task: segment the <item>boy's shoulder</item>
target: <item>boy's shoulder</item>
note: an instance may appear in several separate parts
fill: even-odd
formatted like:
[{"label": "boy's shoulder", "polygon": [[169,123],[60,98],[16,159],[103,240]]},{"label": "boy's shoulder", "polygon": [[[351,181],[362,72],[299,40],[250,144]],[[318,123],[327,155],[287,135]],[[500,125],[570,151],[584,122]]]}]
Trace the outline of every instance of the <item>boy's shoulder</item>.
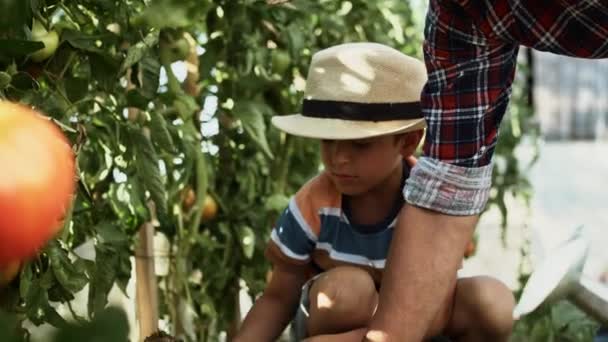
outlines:
[{"label": "boy's shoulder", "polygon": [[292,200],[292,205],[295,204],[297,208],[291,208],[297,210],[313,231],[318,234],[320,230],[320,225],[319,214],[323,212],[330,211],[341,208],[341,194],[330,179],[326,172],[322,172],[311,179],[300,188]]},{"label": "boy's shoulder", "polygon": [[314,204],[319,207],[323,207],[339,205],[341,200],[341,195],[340,193],[329,177],[326,172],[322,172],[317,175],[304,184],[297,192],[295,196],[297,202],[301,202],[306,201]]}]

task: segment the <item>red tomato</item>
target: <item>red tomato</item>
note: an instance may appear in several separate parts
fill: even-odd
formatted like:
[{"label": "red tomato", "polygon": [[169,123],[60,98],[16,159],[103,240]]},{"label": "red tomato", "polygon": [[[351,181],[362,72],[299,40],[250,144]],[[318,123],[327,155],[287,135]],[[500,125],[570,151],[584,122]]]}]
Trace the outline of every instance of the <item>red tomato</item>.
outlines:
[{"label": "red tomato", "polygon": [[75,186],[75,172],[74,155],[67,140],[58,127],[28,107],[0,100],[0,266],[32,257],[47,242],[56,235],[61,226],[61,222],[70,203]]}]

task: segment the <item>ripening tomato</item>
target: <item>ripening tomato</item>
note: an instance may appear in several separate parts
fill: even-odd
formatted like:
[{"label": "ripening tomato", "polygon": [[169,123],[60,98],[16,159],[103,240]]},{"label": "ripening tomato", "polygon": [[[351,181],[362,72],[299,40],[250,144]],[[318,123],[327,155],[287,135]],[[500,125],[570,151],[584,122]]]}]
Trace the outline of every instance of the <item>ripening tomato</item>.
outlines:
[{"label": "ripening tomato", "polygon": [[55,236],[62,224],[63,217],[70,203],[75,186],[75,168],[73,152],[65,137],[57,126],[27,106],[0,100],[0,267],[32,257],[49,240]]},{"label": "ripening tomato", "polygon": [[217,203],[213,197],[211,195],[207,194],[205,197],[201,217],[201,221],[204,222],[210,221],[216,217],[218,211],[218,207]]}]

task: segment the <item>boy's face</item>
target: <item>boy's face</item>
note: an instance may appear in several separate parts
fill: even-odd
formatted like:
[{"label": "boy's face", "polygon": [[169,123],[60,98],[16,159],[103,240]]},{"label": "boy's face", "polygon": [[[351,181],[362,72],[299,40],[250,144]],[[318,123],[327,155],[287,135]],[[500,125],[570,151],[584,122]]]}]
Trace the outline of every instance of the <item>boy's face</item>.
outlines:
[{"label": "boy's face", "polygon": [[323,164],[330,177],[340,192],[351,196],[363,194],[377,186],[387,179],[399,165],[404,157],[412,154],[415,150],[422,135],[421,131],[404,134],[385,136],[356,140],[321,140],[321,153]]}]

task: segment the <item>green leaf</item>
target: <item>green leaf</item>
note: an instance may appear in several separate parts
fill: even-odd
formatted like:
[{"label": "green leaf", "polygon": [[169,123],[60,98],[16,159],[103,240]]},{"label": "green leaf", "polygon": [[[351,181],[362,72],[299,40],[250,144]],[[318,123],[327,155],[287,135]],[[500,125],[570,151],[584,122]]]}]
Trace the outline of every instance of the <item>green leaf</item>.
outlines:
[{"label": "green leaf", "polygon": [[29,320],[36,325],[39,325],[47,322],[56,327],[61,327],[65,326],[65,322],[62,318],[49,303],[47,291],[41,287],[39,282],[37,281],[33,281],[24,300],[26,304],[26,315]]},{"label": "green leaf", "polygon": [[120,68],[120,74],[124,73],[127,69],[140,61],[148,52],[151,48],[155,47],[158,43],[159,35],[159,30],[153,29],[143,40],[132,46],[128,49],[127,54]]},{"label": "green leaf", "polygon": [[37,41],[20,40],[10,39],[0,39],[0,55],[8,57],[23,57],[40,49],[44,48],[44,43]]},{"label": "green leaf", "polygon": [[104,221],[95,226],[94,230],[95,229],[101,238],[103,243],[113,244],[120,243],[128,243],[129,239],[127,235],[119,228],[118,228],[116,223],[108,222],[109,221]]},{"label": "green leaf", "polygon": [[141,90],[141,94],[148,99],[154,99],[157,93],[159,86],[159,82],[161,65],[158,59],[151,55],[147,55],[140,61],[139,66],[141,70],[142,74],[142,83],[139,88]]},{"label": "green leaf", "polygon": [[104,48],[100,47],[100,42],[109,45],[113,44],[117,42],[117,38],[110,33],[94,34],[88,34],[84,32],[70,29],[65,29],[62,34],[62,39],[68,42],[72,46],[78,49],[99,54],[109,54]]},{"label": "green leaf", "polygon": [[2,90],[6,88],[11,82],[11,75],[5,72],[0,71],[0,90]]},{"label": "green leaf", "polygon": [[103,90],[110,92],[116,84],[118,80],[118,72],[119,64],[117,60],[105,54],[89,53],[89,60],[91,67],[92,78],[96,80],[100,85]]},{"label": "green leaf", "polygon": [[131,259],[130,261],[131,254],[128,246],[120,249],[115,253],[118,258],[118,264],[115,268],[117,273],[116,276],[116,284],[121,290],[126,297],[128,297],[127,291],[127,287],[128,283],[131,278]]},{"label": "green leaf", "polygon": [[40,287],[45,290],[49,289],[58,283],[57,279],[53,272],[52,268],[47,268],[44,272],[40,278],[38,279]]},{"label": "green leaf", "polygon": [[88,93],[88,87],[90,80],[83,78],[70,77],[64,80],[65,93],[71,102],[75,102],[80,100],[85,97]]},{"label": "green leaf", "polygon": [[35,79],[34,79],[28,74],[24,72],[18,72],[12,76],[11,85],[15,88],[22,90],[36,89],[37,87],[37,83]]},{"label": "green leaf", "polygon": [[75,297],[72,293],[68,291],[59,284],[55,282],[54,286],[51,286],[48,290],[48,292],[49,300],[55,302],[70,302],[75,299]]},{"label": "green leaf", "polygon": [[84,167],[90,171],[97,170],[95,173],[90,175],[90,179],[88,180],[90,188],[93,188],[96,184],[105,179],[111,174],[111,170],[114,164],[114,160],[112,156],[112,152],[111,148],[106,145],[105,142],[100,140],[95,145],[96,153],[90,156],[90,161],[96,165],[94,167],[90,167],[90,164]]},{"label": "green leaf", "polygon": [[108,301],[107,296],[111,289],[116,278],[118,256],[113,249],[104,244],[102,245],[96,246],[96,260],[89,290],[89,297],[88,306],[89,314],[92,318],[99,312],[104,309]]},{"label": "green leaf", "polygon": [[152,110],[150,113],[151,118],[150,125],[152,139],[155,143],[158,146],[166,151],[175,151],[175,146],[171,136],[169,132],[165,118],[156,110]]},{"label": "green leaf", "polygon": [[132,177],[128,179],[129,186],[130,200],[130,204],[138,218],[142,221],[148,221],[150,218],[150,214],[148,209],[143,199],[145,196],[145,191],[138,178],[136,177]]},{"label": "green leaf", "polygon": [[130,137],[132,141],[132,145],[135,151],[136,158],[135,162],[137,171],[137,176],[146,189],[150,192],[150,195],[156,206],[159,216],[167,215],[167,198],[162,177],[161,177],[158,163],[159,159],[150,140],[138,129],[132,129],[130,132]]},{"label": "green leaf", "polygon": [[49,304],[50,305],[46,305],[43,309],[46,322],[57,328],[62,328],[66,326],[67,324],[63,317],[61,317],[55,309]]},{"label": "green leaf", "polygon": [[24,298],[26,305],[26,315],[31,322],[37,325],[43,324],[43,311],[39,309],[48,304],[47,292],[41,288],[38,281],[33,281],[29,287],[27,294]]},{"label": "green leaf", "polygon": [[24,36],[23,27],[31,24],[32,12],[29,0],[0,0],[0,33],[7,33]]},{"label": "green leaf", "polygon": [[[118,218],[123,221],[128,221],[132,217],[134,213],[131,209],[129,201],[129,194],[126,188],[126,183],[120,183],[118,184],[114,183],[110,185],[109,190],[107,193],[109,203],[111,207],[114,211]],[[145,190],[141,189],[145,196]]]},{"label": "green leaf", "polygon": [[20,276],[19,287],[19,292],[21,297],[24,298],[28,295],[30,287],[32,283],[33,279],[33,274],[32,267],[33,267],[31,263],[28,263],[23,266]]},{"label": "green leaf", "polygon": [[288,38],[290,43],[289,45],[290,49],[290,54],[293,56],[300,56],[301,52],[305,47],[305,39],[304,34],[302,30],[297,23],[295,23],[288,26],[287,31]]},{"label": "green leaf", "polygon": [[77,269],[74,264],[71,263],[69,259],[66,251],[61,248],[57,242],[51,242],[46,251],[50,261],[52,270],[59,283],[67,290],[73,293],[79,292],[88,283],[88,279],[83,269]]},{"label": "green leaf", "polygon": [[273,110],[263,103],[248,101],[243,101],[236,104],[233,109],[234,116],[240,119],[243,125],[245,131],[251,138],[262,150],[269,158],[273,158],[273,154],[270,150],[266,137],[265,130],[266,132],[266,125],[264,120],[264,116],[266,113],[270,114]]},{"label": "green leaf", "polygon": [[47,95],[48,95],[40,105],[40,109],[49,116],[58,119],[62,118],[65,114],[69,108],[70,104],[58,91],[53,92],[48,92]]},{"label": "green leaf", "polygon": [[133,107],[138,108],[142,110],[146,110],[150,101],[150,99],[145,96],[144,95],[140,88],[129,89],[126,95],[127,102],[127,106],[129,107]]},{"label": "green leaf", "polygon": [[123,310],[116,308],[109,308],[100,312],[93,320],[84,324],[77,324],[73,323],[61,330],[55,336],[54,341],[75,341],[102,342],[108,341],[117,342],[128,342],[128,337],[129,329],[127,317]]}]

